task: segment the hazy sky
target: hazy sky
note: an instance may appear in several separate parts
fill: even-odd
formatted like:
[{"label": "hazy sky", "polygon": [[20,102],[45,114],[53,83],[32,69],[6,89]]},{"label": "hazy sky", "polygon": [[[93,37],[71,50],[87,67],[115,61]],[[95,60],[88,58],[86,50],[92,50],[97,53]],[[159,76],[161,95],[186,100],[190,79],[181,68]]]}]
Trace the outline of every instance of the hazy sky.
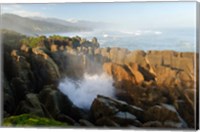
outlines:
[{"label": "hazy sky", "polygon": [[96,21],[107,22],[124,29],[149,29],[172,28],[182,28],[195,27],[196,19],[196,2],[137,2],[139,3],[133,2],[135,3],[78,3],[56,4],[2,4],[2,13],[12,13],[17,14],[23,16],[32,16],[51,17],[58,18],[66,20],[83,20]]}]

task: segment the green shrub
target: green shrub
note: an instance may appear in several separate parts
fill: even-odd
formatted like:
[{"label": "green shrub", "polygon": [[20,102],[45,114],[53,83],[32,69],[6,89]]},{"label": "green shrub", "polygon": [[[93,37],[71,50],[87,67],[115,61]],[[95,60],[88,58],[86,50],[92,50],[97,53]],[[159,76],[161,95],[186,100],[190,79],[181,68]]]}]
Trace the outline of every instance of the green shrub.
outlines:
[{"label": "green shrub", "polygon": [[25,38],[20,41],[21,44],[24,44],[30,46],[32,48],[39,46],[44,45],[44,41],[47,39],[43,36],[39,36],[41,37],[33,37]]},{"label": "green shrub", "polygon": [[67,125],[68,124],[64,123],[58,121],[54,121],[56,120],[41,117],[33,116],[35,115],[25,114],[21,114],[23,115],[13,116],[9,117],[4,119],[3,122],[3,126],[24,126],[22,127],[27,126],[27,127],[30,126],[36,126],[34,127],[40,126],[46,127],[44,126],[52,127],[50,126],[54,127],[57,126],[62,127],[66,127]]},{"label": "green shrub", "polygon": [[69,38],[67,37],[65,37],[57,35],[52,35],[54,36],[49,36],[50,39],[55,40],[64,41]]}]

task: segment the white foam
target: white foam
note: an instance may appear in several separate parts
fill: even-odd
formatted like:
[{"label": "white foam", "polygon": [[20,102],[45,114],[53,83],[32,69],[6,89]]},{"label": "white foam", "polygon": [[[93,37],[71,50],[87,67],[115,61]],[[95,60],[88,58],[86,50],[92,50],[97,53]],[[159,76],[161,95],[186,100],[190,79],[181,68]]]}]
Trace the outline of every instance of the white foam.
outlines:
[{"label": "white foam", "polygon": [[70,80],[69,78],[65,78],[64,80],[60,82],[59,86],[59,90],[69,97],[74,104],[80,108],[89,109],[93,101],[96,97],[98,94],[110,97],[114,97],[114,87],[112,86],[113,82],[113,81],[111,77],[104,73],[103,74],[97,75],[91,75],[85,74],[83,80],[79,81]]}]

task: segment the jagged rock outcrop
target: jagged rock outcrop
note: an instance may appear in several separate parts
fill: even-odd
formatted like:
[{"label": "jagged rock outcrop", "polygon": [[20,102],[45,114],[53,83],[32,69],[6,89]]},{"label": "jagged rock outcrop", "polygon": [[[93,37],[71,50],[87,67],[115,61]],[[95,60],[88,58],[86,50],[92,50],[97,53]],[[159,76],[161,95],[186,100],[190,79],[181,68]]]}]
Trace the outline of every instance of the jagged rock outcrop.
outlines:
[{"label": "jagged rock outcrop", "polygon": [[42,88],[42,86],[50,84],[55,84],[59,81],[60,75],[60,73],[57,64],[45,53],[41,50],[38,50],[37,54],[31,54],[30,59],[31,66],[35,77],[37,78],[38,86],[39,84],[38,88]]},{"label": "jagged rock outcrop", "polygon": [[[193,88],[194,86],[194,64],[195,66],[194,59],[194,53],[183,53],[172,51],[151,51],[145,52],[140,50],[134,51],[128,51],[124,49],[118,48],[107,48],[103,48],[99,49],[95,49],[95,55],[99,58],[98,56],[101,56],[100,60],[104,63],[110,62],[124,66],[124,69],[128,69],[125,67],[128,66],[130,71],[135,70],[137,70],[131,73],[139,75],[135,78],[139,84],[144,81],[149,81],[154,80],[157,85],[161,86],[174,87],[178,86],[179,87],[188,87]],[[129,66],[132,65],[133,67]]]},{"label": "jagged rock outcrop", "polygon": [[[75,37],[71,38],[67,37],[54,36],[47,38],[46,37],[34,38],[39,43],[29,45],[29,43],[22,43],[18,46],[14,46],[5,44],[4,51],[4,76],[3,81],[4,95],[4,117],[26,113],[52,118],[76,126],[88,126],[92,127],[97,126],[126,127],[144,127],[175,128],[183,128],[187,127],[194,128],[195,100],[195,93],[197,90],[195,86],[197,78],[195,78],[195,54],[193,53],[170,51],[146,51],[138,50],[132,51],[122,48],[113,48],[107,47],[101,48],[96,38],[94,38],[90,41],[79,37]],[[84,110],[73,104],[71,100],[57,89],[60,79],[67,77],[74,80],[82,79],[84,73],[93,74],[101,73],[104,72],[111,76],[114,80],[113,85],[115,89],[116,98],[115,99],[98,95],[93,102],[90,111]],[[31,41],[32,37],[28,42]]]},{"label": "jagged rock outcrop", "polygon": [[[195,73],[194,65],[195,67],[194,59],[195,53],[184,53],[172,51],[149,51],[145,53],[144,51],[132,51],[124,58],[126,63],[123,61],[118,64],[116,55],[114,59],[108,55],[110,51],[116,51],[121,50],[116,48],[107,50],[103,49],[97,49],[95,53],[99,55],[101,54],[101,51],[107,51],[101,55],[106,61],[103,64],[103,69],[108,75],[112,76],[115,81],[114,86],[121,89],[117,91],[117,97],[130,103],[141,107],[145,109],[153,106],[157,104],[168,103],[175,106],[178,112],[187,123],[191,127],[193,127],[194,121],[194,106],[195,80],[194,71]],[[155,124],[150,122],[144,126],[150,126],[152,125],[159,126],[159,123],[156,122]],[[189,110],[181,110],[184,106],[192,108]],[[126,80],[122,84],[120,80]],[[170,127],[169,122],[165,126]],[[171,125],[171,127],[177,127],[179,126],[175,126]],[[182,98],[182,102],[178,101]]]},{"label": "jagged rock outcrop", "polygon": [[103,68],[106,73],[111,76],[112,76],[115,81],[120,82],[129,82],[135,84],[136,82],[136,81],[133,75],[128,68],[129,67],[126,67],[122,65],[111,63],[104,63]]},{"label": "jagged rock outcrop", "polygon": [[135,83],[137,84],[141,84],[144,80],[145,79],[143,74],[141,73],[139,69],[139,65],[136,63],[130,63],[128,66],[128,68],[131,72],[133,75],[135,79]]},{"label": "jagged rock outcrop", "polygon": [[34,81],[35,83],[35,78],[33,74],[33,72],[31,68],[30,64],[23,55],[21,55],[18,51],[14,50],[11,53],[11,55],[6,54],[7,60],[4,65],[5,65],[5,72],[6,76],[9,81],[9,85],[11,88],[13,92],[14,98],[15,96],[15,101],[18,102],[23,99],[24,99],[26,94],[31,92],[35,91],[35,86]]}]

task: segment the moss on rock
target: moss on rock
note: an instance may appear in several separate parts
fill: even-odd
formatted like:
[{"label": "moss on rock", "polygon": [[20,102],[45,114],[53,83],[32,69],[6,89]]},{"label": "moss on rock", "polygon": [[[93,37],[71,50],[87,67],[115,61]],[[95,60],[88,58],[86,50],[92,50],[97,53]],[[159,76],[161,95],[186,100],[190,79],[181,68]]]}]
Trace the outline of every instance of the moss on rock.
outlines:
[{"label": "moss on rock", "polygon": [[33,115],[27,114],[23,114],[16,116],[12,116],[4,119],[3,124],[3,126],[14,126],[19,127],[24,126],[22,127],[26,126],[29,127],[33,126],[44,127],[64,127],[68,126],[68,124],[60,122],[55,120],[42,117],[38,117]]}]

